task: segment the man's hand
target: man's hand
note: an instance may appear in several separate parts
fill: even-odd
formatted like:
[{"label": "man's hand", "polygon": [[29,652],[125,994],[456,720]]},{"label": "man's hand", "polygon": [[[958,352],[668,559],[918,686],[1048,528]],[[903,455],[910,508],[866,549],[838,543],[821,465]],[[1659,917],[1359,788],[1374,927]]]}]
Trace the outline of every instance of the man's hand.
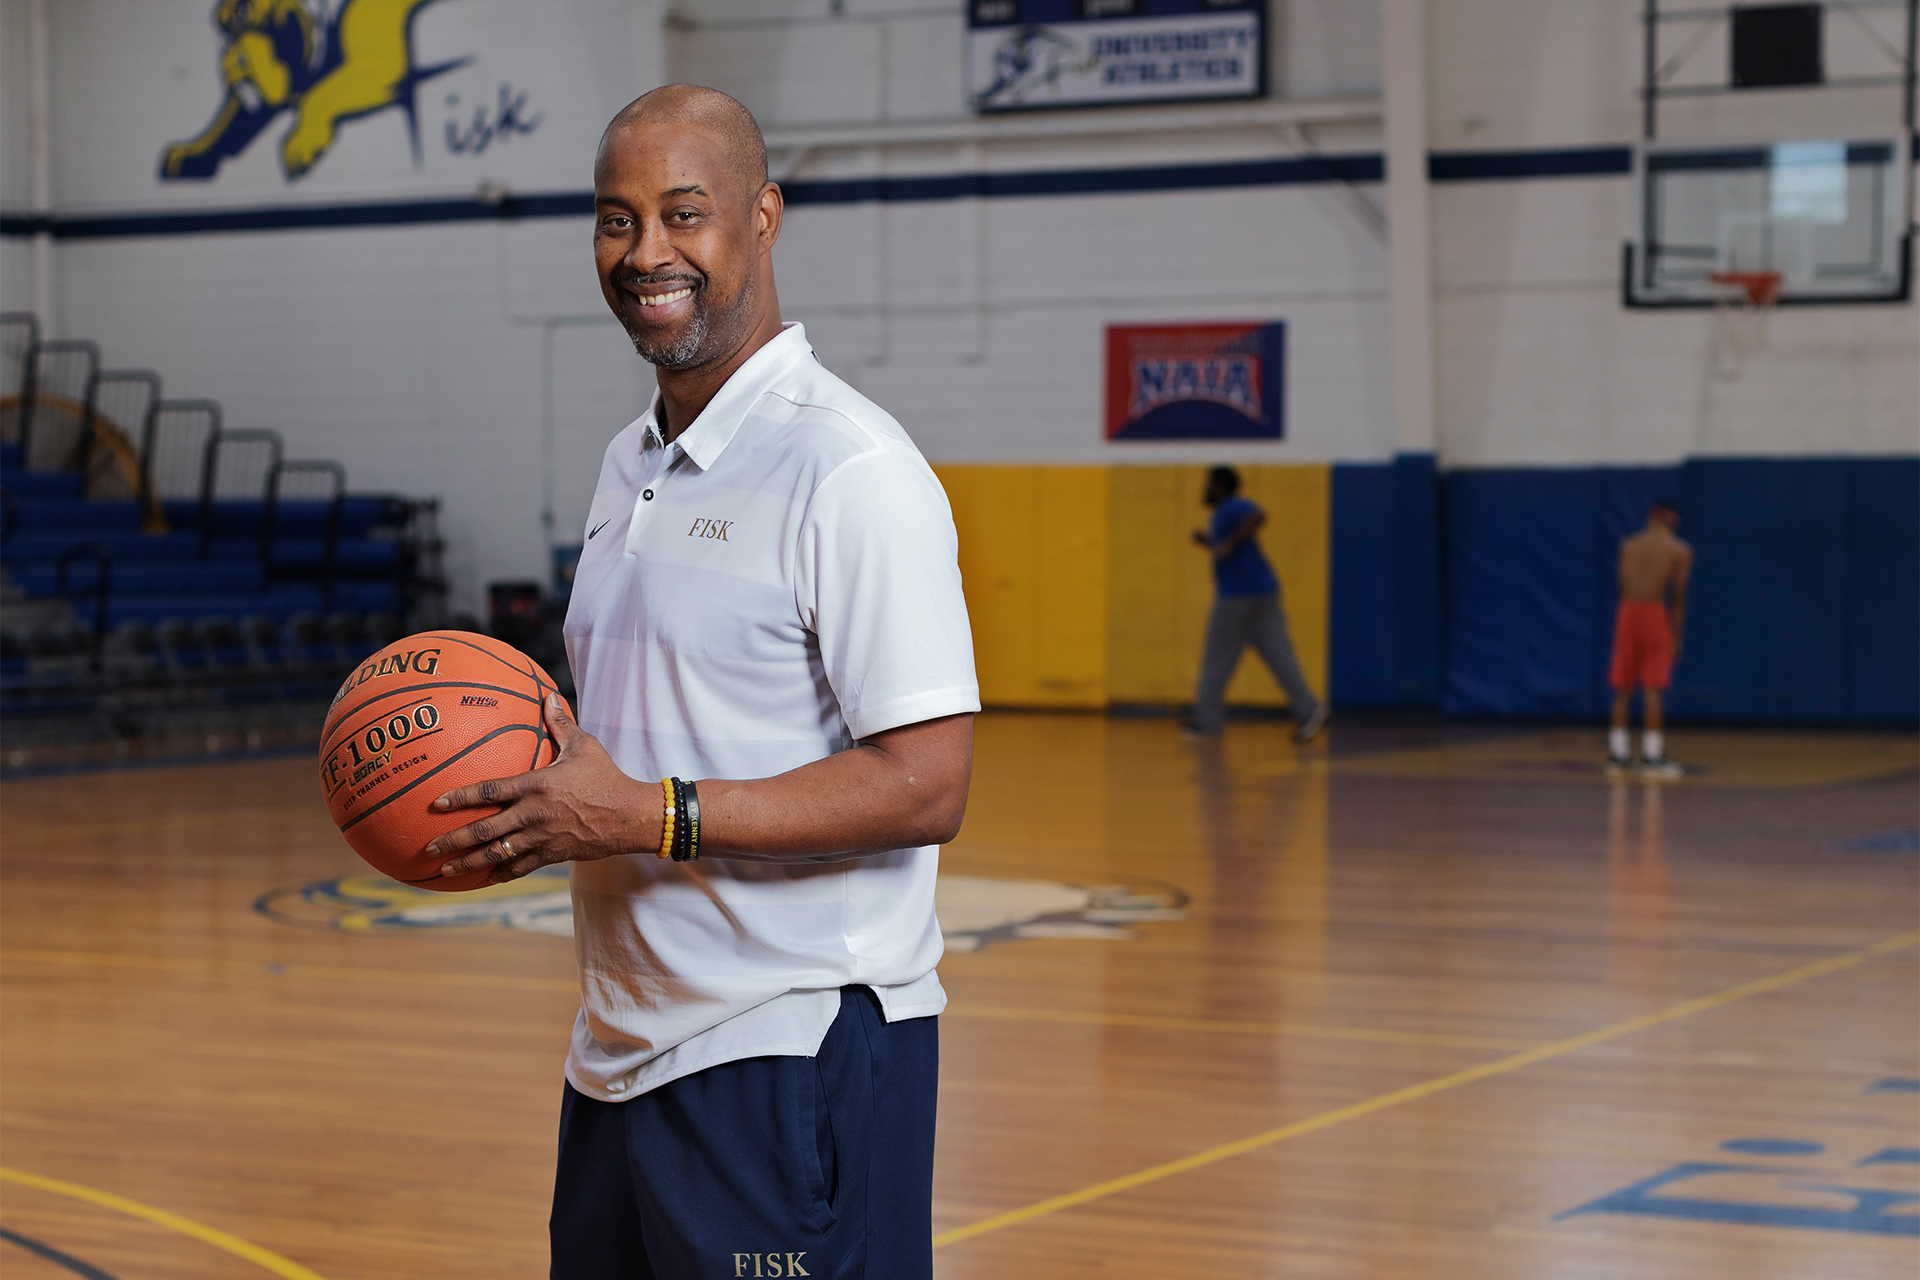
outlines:
[{"label": "man's hand", "polygon": [[512,777],[488,781],[453,790],[433,801],[432,810],[446,812],[500,804],[503,810],[438,837],[423,850],[429,858],[457,855],[439,868],[448,877],[492,866],[489,885],[525,876],[539,867],[563,861],[588,861],[621,854],[658,853],[665,806],[659,786],[637,781],[621,772],[597,739],[578,727],[559,695],[551,695],[545,706],[545,721],[560,751],[554,765]]},{"label": "man's hand", "polygon": [[1211,542],[1204,530],[1196,529],[1192,531],[1192,540],[1195,545],[1203,549],[1212,550]]}]

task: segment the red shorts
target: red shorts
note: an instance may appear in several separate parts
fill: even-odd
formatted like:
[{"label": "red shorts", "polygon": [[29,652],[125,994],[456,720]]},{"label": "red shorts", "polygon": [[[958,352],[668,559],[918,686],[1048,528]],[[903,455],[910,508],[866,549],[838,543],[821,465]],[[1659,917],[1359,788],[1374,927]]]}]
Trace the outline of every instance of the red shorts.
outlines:
[{"label": "red shorts", "polygon": [[1666,607],[1661,602],[1623,601],[1618,606],[1610,672],[1611,687],[1622,691],[1640,687],[1663,690],[1668,687],[1673,656],[1673,640],[1671,624]]}]

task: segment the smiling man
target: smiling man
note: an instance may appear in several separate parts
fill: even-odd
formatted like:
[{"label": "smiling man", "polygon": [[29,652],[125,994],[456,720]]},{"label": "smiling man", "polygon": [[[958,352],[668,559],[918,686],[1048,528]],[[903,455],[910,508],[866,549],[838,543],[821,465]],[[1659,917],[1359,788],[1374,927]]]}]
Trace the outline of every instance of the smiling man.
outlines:
[{"label": "smiling man", "polygon": [[658,377],[652,406],[609,445],[590,512],[565,632],[580,691],[578,725],[556,698],[547,715],[562,752],[550,768],[449,793],[441,808],[506,807],[429,845],[449,875],[489,864],[501,880],[570,860],[582,1000],[567,1066],[552,1228],[552,1276],[565,1280],[743,1276],[930,1277],[931,1182],[942,942],[933,911],[937,846],[957,833],[966,802],[977,691],[951,515],[941,486],[897,422],[819,365],[800,325],[781,323],[771,261],[783,211],[754,119],[738,102],[709,88],[658,88],[624,109],[605,131],[595,166],[595,256],[604,297]]}]

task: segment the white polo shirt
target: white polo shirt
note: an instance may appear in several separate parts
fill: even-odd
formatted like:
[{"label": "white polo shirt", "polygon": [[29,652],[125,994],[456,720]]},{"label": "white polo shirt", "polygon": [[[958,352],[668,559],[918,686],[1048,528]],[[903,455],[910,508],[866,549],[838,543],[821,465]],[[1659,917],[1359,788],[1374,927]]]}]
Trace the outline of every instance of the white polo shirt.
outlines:
[{"label": "white polo shirt", "polygon": [[[662,443],[653,407],[608,446],[591,509],[565,628],[583,728],[597,736],[623,771],[638,779],[763,779],[828,756],[887,729],[980,708],[951,511],[939,482],[898,423],[819,364],[800,325],[792,323],[740,367],[673,444]],[[712,1065],[753,1056],[816,1054],[849,983],[873,987],[889,1021],[936,1014],[946,1005],[934,968],[944,948],[934,913],[935,845],[828,863],[778,863],[710,858],[683,865],[641,854],[573,864],[571,877],[582,1000],[566,1071],[575,1089],[616,1102]]]}]

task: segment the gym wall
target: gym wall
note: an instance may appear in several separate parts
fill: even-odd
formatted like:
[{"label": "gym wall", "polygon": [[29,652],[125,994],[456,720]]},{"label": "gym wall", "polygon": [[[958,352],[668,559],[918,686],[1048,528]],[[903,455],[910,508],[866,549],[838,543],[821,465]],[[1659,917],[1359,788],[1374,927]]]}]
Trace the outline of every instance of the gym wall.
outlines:
[{"label": "gym wall", "polygon": [[[160,180],[162,147],[198,136],[224,100],[215,0],[65,0],[48,4],[56,264],[46,332],[98,340],[108,365],[158,370],[169,396],[220,400],[229,426],[271,426],[286,435],[288,456],[341,460],[355,489],[441,495],[455,609],[482,615],[487,580],[548,577],[547,493],[568,498],[557,541],[574,542],[606,440],[643,408],[652,381],[601,302],[590,260],[590,164],[601,128],[622,104],[662,80],[659,17],[647,0],[430,0],[414,13],[411,56],[416,71],[468,59],[419,83],[416,160],[403,107],[386,107],[340,123],[334,142],[303,176],[288,178],[281,153],[293,116],[284,111],[209,180]],[[34,309],[32,274],[11,255],[30,243],[31,186],[23,153],[8,149],[0,205],[9,216],[4,306]],[[25,0],[5,0],[0,95],[9,129],[28,117]],[[564,217],[548,217],[539,197],[573,192]],[[517,127],[499,130],[504,95]]]},{"label": "gym wall", "polygon": [[[1614,546],[1655,488],[1681,498],[1701,562],[1676,711],[1729,718],[1912,721],[1920,600],[1911,524],[1920,438],[1920,318],[1913,304],[1783,310],[1765,355],[1733,383],[1706,375],[1711,315],[1629,311],[1619,304],[1619,248],[1632,216],[1627,146],[1638,133],[1636,5],[1565,0],[1431,0],[1427,8],[1439,450],[1397,456],[1389,383],[1380,129],[1365,112],[1378,87],[1378,6],[1316,0],[1272,4],[1274,94],[1353,97],[1361,117],[1292,133],[1267,126],[1086,138],[806,146],[807,139],[890,122],[962,118],[960,5],[678,0],[668,23],[649,2],[432,0],[416,19],[418,63],[473,59],[420,88],[418,162],[395,109],[343,124],[336,146],[302,178],[281,172],[278,122],[208,183],[160,182],[159,147],[199,131],[221,99],[211,0],[50,4],[55,171],[53,332],[100,339],[111,363],[158,367],[171,394],[220,398],[234,424],[280,427],[296,455],[342,458],[356,485],[444,495],[458,607],[474,609],[486,579],[546,576],[547,545],[577,541],[603,443],[643,407],[651,380],[601,306],[588,264],[587,170],[601,124],[622,102],[665,78],[711,83],[743,97],[767,129],[790,208],[776,260],[785,314],[804,323],[823,361],[898,417],[941,471],[959,520],[984,688],[994,703],[1070,705],[1180,701],[1190,686],[1206,604],[1205,559],[1188,545],[1204,463],[1239,463],[1275,521],[1266,536],[1309,673],[1342,706],[1442,705],[1459,715],[1594,715],[1600,708]],[[1101,434],[1101,334],[1106,323],[1277,319],[1287,322],[1286,440],[1271,444],[1111,444]],[[31,179],[22,157],[24,0],[0,5],[4,305],[30,305]],[[1766,136],[1845,134],[1860,127],[1860,107],[1807,95]],[[467,149],[476,108],[495,118],[504,84],[538,125]],[[1280,695],[1249,661],[1233,697],[1271,703]],[[1721,659],[1763,618],[1776,653]]]}]

